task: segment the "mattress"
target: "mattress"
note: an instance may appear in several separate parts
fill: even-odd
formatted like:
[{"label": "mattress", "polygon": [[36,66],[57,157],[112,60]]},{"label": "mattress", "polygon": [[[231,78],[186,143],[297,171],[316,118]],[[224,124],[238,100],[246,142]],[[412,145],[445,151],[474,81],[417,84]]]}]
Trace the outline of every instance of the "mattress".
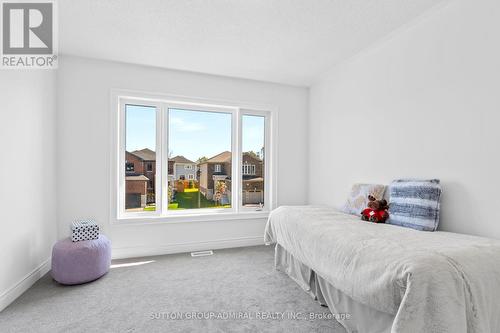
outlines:
[{"label": "mattress", "polygon": [[358,217],[342,213],[330,207],[322,206],[279,207],[270,214],[265,233],[265,242],[278,244],[298,261],[310,269],[332,287],[357,302],[393,318],[391,332],[500,332],[500,256],[500,244],[498,240],[446,232],[424,232],[392,225],[370,223],[361,221]]},{"label": "mattress", "polygon": [[275,267],[286,274],[299,285],[312,297],[322,305],[328,306],[335,319],[350,333],[362,332],[379,333],[390,333],[395,316],[376,310],[354,300],[329,283],[315,272],[309,267],[298,260],[281,246],[276,243],[275,250]]}]

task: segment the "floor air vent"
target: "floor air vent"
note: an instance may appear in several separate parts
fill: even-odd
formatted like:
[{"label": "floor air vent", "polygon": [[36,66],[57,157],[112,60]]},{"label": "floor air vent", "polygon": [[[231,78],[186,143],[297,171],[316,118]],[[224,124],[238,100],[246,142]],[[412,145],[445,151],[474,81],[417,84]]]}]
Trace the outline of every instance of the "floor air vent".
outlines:
[{"label": "floor air vent", "polygon": [[194,257],[209,256],[213,255],[213,251],[211,250],[207,250],[209,251],[201,251],[195,252],[191,252],[191,256]]}]

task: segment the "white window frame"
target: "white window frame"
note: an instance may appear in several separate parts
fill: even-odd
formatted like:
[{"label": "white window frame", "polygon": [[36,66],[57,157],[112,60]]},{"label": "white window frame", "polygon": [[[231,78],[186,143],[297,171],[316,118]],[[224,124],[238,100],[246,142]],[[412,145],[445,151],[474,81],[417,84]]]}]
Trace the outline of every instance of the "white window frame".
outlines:
[{"label": "white window frame", "polygon": [[[125,176],[125,168],[119,167],[125,159],[126,152],[125,147],[126,132],[125,130],[126,126],[125,119],[126,121],[125,108],[126,105],[137,105],[155,108],[156,118],[156,144],[155,151],[162,151],[162,139],[160,135],[161,131],[159,124],[161,124],[161,104],[155,101],[146,101],[138,99],[128,98],[121,98],[119,101],[119,133],[118,131],[119,140],[118,140],[120,147],[118,147],[119,158],[117,164],[119,177],[118,182],[118,201],[117,201],[119,209],[125,211],[125,191],[126,187]],[[156,211],[131,212],[126,212],[132,216],[136,217],[153,216],[159,216],[162,209],[162,203],[156,200]],[[155,197],[162,197],[160,169],[157,164],[156,172]],[[122,216],[119,211],[118,218]],[[157,159],[156,164],[158,161],[158,154],[156,158]]]},{"label": "white window frame", "polygon": [[222,167],[221,164],[215,164],[214,167],[214,172],[220,173],[222,171]]},{"label": "white window frame", "polygon": [[195,174],[188,174],[187,176],[187,180],[195,180],[194,175]]},{"label": "white window frame", "polygon": [[[265,218],[277,203],[276,174],[277,162],[275,158],[277,130],[277,109],[271,106],[253,105],[247,103],[207,100],[205,99],[153,94],[123,90],[112,90],[111,99],[112,120],[111,141],[112,156],[111,181],[111,208],[110,215],[112,223],[130,223],[187,222]],[[199,111],[232,113],[232,190],[232,207],[216,209],[199,209],[172,211],[161,207],[167,207],[167,196],[161,195],[167,191],[168,155],[166,151],[168,147],[168,108]],[[156,150],[157,154],[156,177],[156,212],[125,212],[125,108],[125,104],[152,106],[156,108]],[[242,206],[242,171],[241,128],[243,115],[265,116],[266,120],[265,139],[265,167],[263,171],[264,180],[265,204],[263,209]]]},{"label": "white window frame", "polygon": [[192,170],[193,168],[194,167],[190,164],[185,164],[184,168],[187,170]]}]

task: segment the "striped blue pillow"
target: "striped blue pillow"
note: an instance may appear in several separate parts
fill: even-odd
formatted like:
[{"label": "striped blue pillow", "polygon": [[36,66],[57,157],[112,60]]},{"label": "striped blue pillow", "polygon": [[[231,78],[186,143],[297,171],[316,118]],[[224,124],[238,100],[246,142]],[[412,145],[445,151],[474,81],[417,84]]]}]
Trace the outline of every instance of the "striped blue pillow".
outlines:
[{"label": "striped blue pillow", "polygon": [[389,217],[387,223],[406,227],[424,231],[435,231],[439,223],[440,200],[441,192],[440,181],[436,179],[428,180],[400,179],[392,182],[390,186],[390,198]]}]

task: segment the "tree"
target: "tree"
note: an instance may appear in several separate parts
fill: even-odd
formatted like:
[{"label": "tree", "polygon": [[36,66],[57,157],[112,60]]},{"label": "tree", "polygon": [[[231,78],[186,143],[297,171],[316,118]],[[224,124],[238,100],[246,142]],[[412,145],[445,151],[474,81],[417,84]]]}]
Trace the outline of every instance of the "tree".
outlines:
[{"label": "tree", "polygon": [[225,195],[227,190],[227,186],[225,182],[220,180],[216,182],[215,187],[216,192],[214,194],[214,199],[216,203],[216,205],[221,205],[221,201],[224,194]]},{"label": "tree", "polygon": [[168,184],[168,203],[172,203],[173,199],[173,189],[172,182],[169,181]]},{"label": "tree", "polygon": [[198,157],[197,163],[199,164],[207,161],[208,159],[207,157],[203,156],[199,158]]},{"label": "tree", "polygon": [[253,151],[250,151],[246,152],[247,154],[255,158],[260,159],[260,158],[259,154]]}]

